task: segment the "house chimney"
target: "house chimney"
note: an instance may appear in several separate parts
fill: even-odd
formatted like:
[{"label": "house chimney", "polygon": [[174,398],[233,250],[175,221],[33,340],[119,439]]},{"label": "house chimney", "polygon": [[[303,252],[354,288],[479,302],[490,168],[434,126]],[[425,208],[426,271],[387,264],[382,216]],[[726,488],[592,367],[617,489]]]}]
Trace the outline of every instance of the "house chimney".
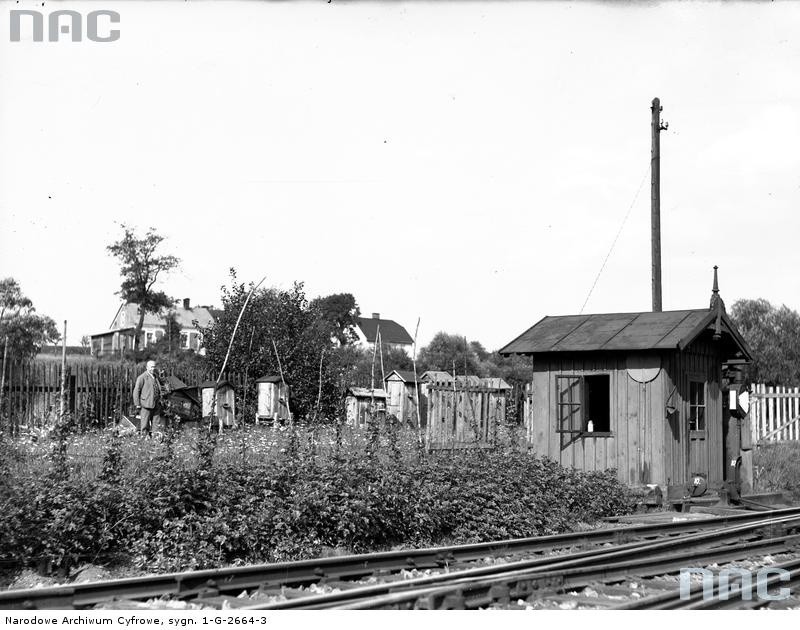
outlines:
[{"label": "house chimney", "polygon": [[380,313],[377,313],[373,312],[372,314],[372,318],[375,319],[380,319]]},{"label": "house chimney", "polygon": [[190,310],[190,298],[184,298],[183,301],[183,308],[186,310]]}]

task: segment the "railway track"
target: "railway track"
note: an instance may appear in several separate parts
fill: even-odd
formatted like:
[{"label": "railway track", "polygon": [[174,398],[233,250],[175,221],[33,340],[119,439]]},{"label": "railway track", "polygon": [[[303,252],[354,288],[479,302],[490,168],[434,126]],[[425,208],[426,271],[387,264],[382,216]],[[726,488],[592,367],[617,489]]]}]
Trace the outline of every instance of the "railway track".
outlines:
[{"label": "railway track", "polygon": [[[800,526],[800,507],[763,512],[737,514],[698,520],[685,520],[664,524],[649,524],[539,537],[416,550],[408,550],[169,574],[0,593],[0,609],[81,609],[113,605],[123,607],[154,598],[179,599],[210,607],[231,607],[247,609],[332,608],[473,608],[529,597],[536,593],[577,586],[636,572],[665,571],[679,561],[719,561],[756,553],[776,553],[800,547],[800,536],[794,533]],[[308,585],[319,585],[334,592],[309,595]],[[398,575],[405,571],[419,575],[408,580]],[[377,583],[365,585],[357,581],[366,579]]]}]

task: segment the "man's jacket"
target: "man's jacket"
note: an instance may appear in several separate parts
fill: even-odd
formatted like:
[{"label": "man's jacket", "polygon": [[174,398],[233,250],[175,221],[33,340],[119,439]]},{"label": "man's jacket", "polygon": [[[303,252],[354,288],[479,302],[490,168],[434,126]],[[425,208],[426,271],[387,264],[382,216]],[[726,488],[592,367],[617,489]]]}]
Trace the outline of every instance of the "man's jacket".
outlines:
[{"label": "man's jacket", "polygon": [[147,371],[137,377],[133,393],[134,405],[149,409],[155,408],[159,398],[159,389],[154,376],[150,375]]}]

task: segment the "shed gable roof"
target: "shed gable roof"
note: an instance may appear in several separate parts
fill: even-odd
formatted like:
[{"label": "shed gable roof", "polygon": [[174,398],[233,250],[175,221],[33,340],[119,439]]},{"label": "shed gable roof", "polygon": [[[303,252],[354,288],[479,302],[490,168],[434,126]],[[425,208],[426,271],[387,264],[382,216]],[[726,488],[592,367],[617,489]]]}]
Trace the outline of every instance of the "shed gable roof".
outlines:
[{"label": "shed gable roof", "polygon": [[[716,319],[716,313],[707,309],[674,311],[556,316],[545,317],[499,351],[502,355],[556,352],[663,350],[683,349],[697,338]],[[729,335],[745,357],[750,358],[749,350],[728,316],[722,313],[723,332]]]},{"label": "shed gable roof", "polygon": [[391,372],[386,376],[385,381],[389,381],[393,375],[397,375],[404,382],[412,384],[416,383],[418,379],[415,379],[414,372],[410,370],[402,370],[396,369]]},{"label": "shed gable roof", "polygon": [[346,392],[347,396],[352,396],[358,398],[388,398],[386,391],[382,389],[373,389],[358,387],[349,387]]},{"label": "shed gable roof", "polygon": [[368,343],[374,343],[377,335],[378,325],[380,325],[380,331],[382,342],[386,343],[410,345],[414,342],[404,327],[392,320],[375,318],[368,318],[360,317],[356,319],[359,328],[364,335]]}]

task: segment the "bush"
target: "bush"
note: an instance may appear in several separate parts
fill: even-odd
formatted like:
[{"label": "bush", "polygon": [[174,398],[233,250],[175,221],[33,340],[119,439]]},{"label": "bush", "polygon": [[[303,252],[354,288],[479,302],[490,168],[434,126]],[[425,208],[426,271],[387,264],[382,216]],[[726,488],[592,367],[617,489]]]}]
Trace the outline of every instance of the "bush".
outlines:
[{"label": "bush", "polygon": [[800,442],[778,442],[776,443],[767,443],[754,451],[755,491],[760,492],[790,491],[794,500],[800,499]]},{"label": "bush", "polygon": [[95,477],[86,476],[86,466],[38,468],[9,469],[4,483],[0,520],[0,557],[18,564],[40,564],[42,559],[64,572],[84,561],[101,562],[125,553],[138,566],[149,571],[175,571],[232,564],[292,560],[334,553],[357,553],[391,548],[474,542],[564,532],[578,523],[629,512],[634,506],[631,492],[617,481],[614,471],[583,473],[510,449],[419,455],[413,447],[414,436],[383,436],[376,454],[367,435],[340,443],[319,436],[304,438],[290,431],[279,434],[268,431],[224,437],[220,444],[187,436],[162,444],[136,439],[96,438],[105,444]]}]

